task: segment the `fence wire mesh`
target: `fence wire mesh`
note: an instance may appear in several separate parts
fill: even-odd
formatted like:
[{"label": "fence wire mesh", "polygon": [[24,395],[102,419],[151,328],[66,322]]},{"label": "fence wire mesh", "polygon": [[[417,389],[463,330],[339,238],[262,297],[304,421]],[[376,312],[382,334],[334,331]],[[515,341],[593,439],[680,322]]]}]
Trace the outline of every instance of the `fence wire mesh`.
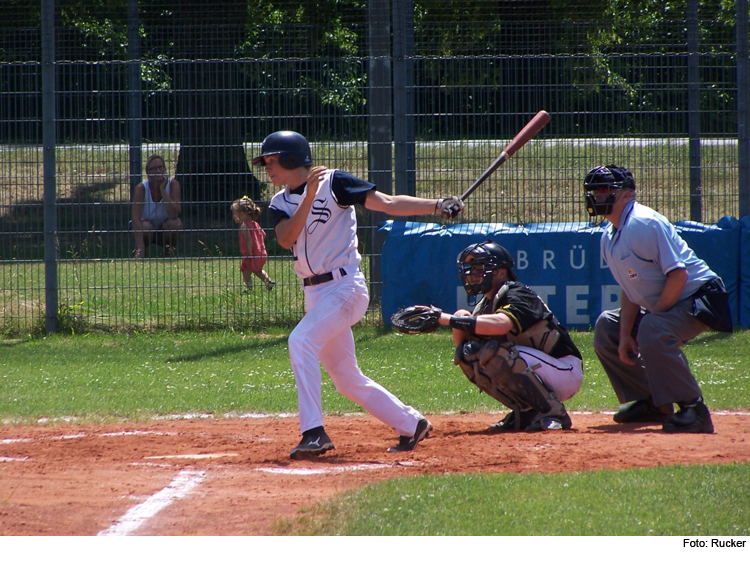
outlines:
[{"label": "fence wire mesh", "polygon": [[[691,220],[713,223],[725,215],[740,216],[740,158],[736,13],[720,2],[677,2],[678,12],[633,10],[632,2],[620,0],[450,2],[446,0],[295,1],[229,0],[216,5],[184,0],[5,0],[0,13],[0,332],[43,332],[51,290],[56,294],[56,322],[62,330],[198,327],[254,328],[296,322],[303,314],[303,296],[288,253],[276,243],[267,204],[275,191],[264,172],[248,163],[268,133],[286,128],[300,132],[311,141],[314,161],[374,181],[382,191],[436,197],[463,193],[534,113],[544,108],[553,116],[549,125],[470,197],[458,221],[522,224],[588,222],[580,188],[587,169],[614,161],[633,170],[641,200],[674,221]],[[151,245],[139,260],[131,224],[135,187],[146,179],[145,163],[150,155],[161,155],[168,175],[181,183],[183,230],[174,249]],[[278,285],[270,291],[258,280],[248,289],[241,276],[239,239],[229,205],[245,194],[260,203],[269,256],[266,271]],[[366,320],[379,323],[379,216],[359,209],[360,247],[373,298]],[[54,92],[45,98],[43,16],[53,14]],[[54,178],[44,178],[44,109],[54,106]],[[48,280],[51,259],[55,264],[56,285]],[[45,228],[45,217],[56,219],[53,233]],[[54,258],[44,249],[53,236]],[[55,198],[44,195],[51,179]]]}]

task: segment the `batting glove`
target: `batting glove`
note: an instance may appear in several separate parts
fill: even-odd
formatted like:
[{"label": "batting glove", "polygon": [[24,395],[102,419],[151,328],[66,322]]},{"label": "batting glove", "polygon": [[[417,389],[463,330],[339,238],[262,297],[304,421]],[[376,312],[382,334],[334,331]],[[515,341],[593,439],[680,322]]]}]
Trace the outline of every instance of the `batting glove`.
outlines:
[{"label": "batting glove", "polygon": [[454,196],[437,200],[435,210],[436,215],[438,214],[447,219],[451,219],[457,216],[464,208],[464,203],[458,198]]}]

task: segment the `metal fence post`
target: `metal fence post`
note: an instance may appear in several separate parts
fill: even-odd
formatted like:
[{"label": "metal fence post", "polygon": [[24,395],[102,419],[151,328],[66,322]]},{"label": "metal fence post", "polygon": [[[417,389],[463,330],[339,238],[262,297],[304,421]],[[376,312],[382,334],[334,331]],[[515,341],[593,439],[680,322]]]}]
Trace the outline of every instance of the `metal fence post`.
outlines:
[{"label": "metal fence post", "polygon": [[[392,195],[392,99],[393,93],[391,71],[391,55],[390,0],[369,0],[367,29],[369,46],[367,110],[368,116],[368,159],[369,181],[375,184],[381,192]],[[381,257],[385,236],[378,231],[378,224],[385,220],[386,216],[382,213],[371,212],[370,217],[371,228],[370,269],[370,294],[374,302],[380,302],[382,280],[381,273]]]},{"label": "metal fence post", "polygon": [[128,67],[129,111],[129,151],[130,197],[131,202],[135,192],[135,188],[141,179],[142,161],[142,132],[141,57],[138,8],[138,0],[128,0]]},{"label": "metal fence post", "polygon": [[397,194],[416,195],[415,131],[414,72],[414,7],[413,0],[394,0],[393,9],[393,47],[394,125],[395,159],[395,189]]},{"label": "metal fence post", "polygon": [[740,217],[750,216],[750,87],[748,21],[749,17],[747,0],[736,0],[736,19],[735,28],[737,48],[737,107],[738,151],[739,213]]},{"label": "metal fence post", "polygon": [[688,124],[689,148],[690,220],[698,222],[702,221],[701,155],[700,122],[700,108],[699,47],[698,0],[688,0],[686,17],[687,21],[688,66],[687,70],[688,80]]},{"label": "metal fence post", "polygon": [[45,273],[46,332],[53,333],[57,332],[58,312],[57,247],[56,171],[56,162],[55,158],[56,144],[55,55],[55,11],[54,0],[42,0],[42,64],[41,68],[42,88],[43,158],[44,253]]}]

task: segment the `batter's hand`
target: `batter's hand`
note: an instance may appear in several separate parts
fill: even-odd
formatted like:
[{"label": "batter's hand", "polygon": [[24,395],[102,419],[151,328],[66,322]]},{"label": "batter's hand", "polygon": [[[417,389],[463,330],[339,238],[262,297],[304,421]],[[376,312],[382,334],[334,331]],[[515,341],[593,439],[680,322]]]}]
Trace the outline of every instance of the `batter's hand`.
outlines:
[{"label": "batter's hand", "polygon": [[306,198],[313,198],[317,193],[317,189],[319,184],[322,179],[324,174],[327,170],[327,168],[323,166],[316,166],[311,169],[306,180],[307,193]]},{"label": "batter's hand", "polygon": [[435,211],[436,215],[438,214],[447,219],[451,219],[457,216],[464,208],[464,203],[458,198],[454,196],[446,198],[442,198],[437,201]]}]

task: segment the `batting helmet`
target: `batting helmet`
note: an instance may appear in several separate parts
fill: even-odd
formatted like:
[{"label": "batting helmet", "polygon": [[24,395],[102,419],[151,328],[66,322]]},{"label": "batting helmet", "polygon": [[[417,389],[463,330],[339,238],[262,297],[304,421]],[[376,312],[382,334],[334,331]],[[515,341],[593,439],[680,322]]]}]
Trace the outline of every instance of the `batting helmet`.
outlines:
[{"label": "batting helmet", "polygon": [[[584,181],[584,186],[587,209],[590,216],[605,215],[611,213],[615,200],[615,191],[619,189],[636,190],[636,185],[632,174],[628,169],[611,164],[609,165],[596,167],[590,170],[587,174]],[[610,190],[606,200],[598,202],[594,193],[594,192],[603,190]]]},{"label": "batting helmet", "polygon": [[279,155],[279,164],[284,168],[289,169],[293,169],[312,165],[311,153],[309,144],[305,137],[298,133],[291,131],[278,131],[267,136],[263,142],[261,150],[262,155],[257,156],[252,159],[252,164],[255,165],[265,166],[265,157],[273,155]]},{"label": "batting helmet", "polygon": [[[510,254],[505,248],[490,240],[484,242],[471,245],[458,254],[457,261],[459,276],[466,291],[469,296],[474,296],[488,292],[492,287],[494,271],[501,268],[506,269],[508,280],[519,281],[512,269],[515,264]],[[480,282],[472,284],[468,277],[481,273],[482,277]]]}]

